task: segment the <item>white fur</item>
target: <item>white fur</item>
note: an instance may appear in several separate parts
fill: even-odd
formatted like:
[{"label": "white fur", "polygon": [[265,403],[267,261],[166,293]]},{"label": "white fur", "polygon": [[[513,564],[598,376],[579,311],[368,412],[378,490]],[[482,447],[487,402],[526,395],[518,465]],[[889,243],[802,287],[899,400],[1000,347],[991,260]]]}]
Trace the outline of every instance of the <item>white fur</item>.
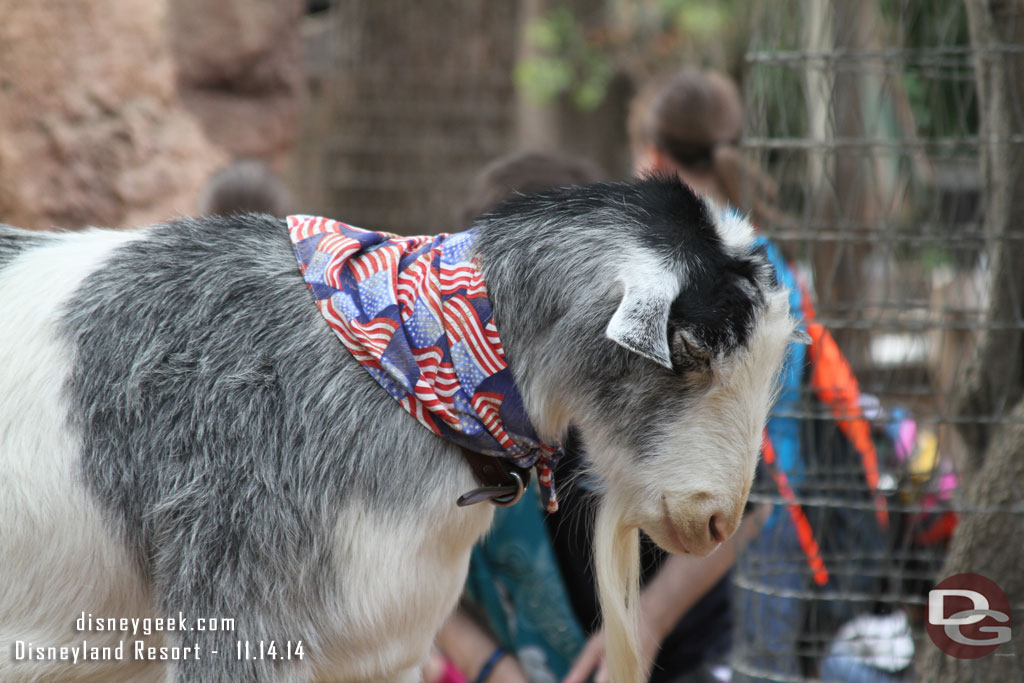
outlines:
[{"label": "white fur", "polygon": [[641,683],[644,672],[651,663],[641,661],[640,656],[636,611],[639,598],[639,535],[636,527],[625,522],[628,517],[629,501],[613,493],[605,496],[597,515],[594,527],[594,566],[602,611],[607,663],[610,680],[628,683]]},{"label": "white fur", "polygon": [[[339,518],[335,531],[337,555],[360,560],[336,567],[339,602],[334,610],[339,619],[323,631],[337,634],[337,643],[325,642],[320,645],[324,655],[334,658],[322,662],[317,673],[322,681],[393,681],[395,671],[404,671],[409,680],[418,680],[420,668],[427,656],[434,634],[425,624],[441,624],[454,607],[465,580],[472,546],[488,529],[493,519],[493,508],[487,504],[457,509],[448,491],[423,492],[430,495],[420,514],[405,517],[371,512],[370,507],[354,501]],[[457,484],[467,490],[477,486],[469,475]]]},{"label": "white fur", "polygon": [[[714,513],[726,538],[736,529],[751,485],[760,448],[763,427],[777,390],[777,374],[795,322],[789,317],[785,292],[770,295],[768,311],[751,335],[749,347],[730,358],[713,360],[716,378],[704,395],[683,413],[654,453],[645,453],[644,467],[634,467],[635,453],[597,453],[614,449],[610,434],[606,446],[591,444],[595,467],[602,479],[628,491],[631,506],[627,523],[644,528],[661,547],[680,552],[679,539],[685,544],[685,551],[705,555],[718,545],[707,534],[707,520]],[[666,509],[681,539],[664,526]]]},{"label": "white fur", "polygon": [[21,255],[0,272],[0,289],[8,294],[0,302],[0,415],[4,416],[0,434],[0,576],[17,576],[25,589],[0,591],[0,675],[0,681],[38,680],[59,681],[73,675],[75,680],[112,681],[124,676],[143,677],[146,671],[117,663],[117,675],[101,664],[59,662],[13,662],[15,640],[29,641],[38,646],[80,645],[84,636],[96,647],[116,644],[120,634],[75,633],[75,621],[82,611],[104,616],[127,615],[142,617],[152,615],[152,604],[120,540],[108,528],[77,477],[78,437],[67,429],[61,389],[73,361],[69,347],[55,337],[55,321],[68,296],[89,273],[100,267],[113,249],[137,237],[139,233],[90,231],[53,235],[50,243]]},{"label": "white fur", "polygon": [[725,245],[733,250],[744,251],[750,248],[755,239],[755,233],[752,225],[746,218],[733,208],[724,209],[716,204],[714,200],[707,196],[702,197],[714,221],[716,230]]},{"label": "white fur", "polygon": [[602,605],[611,680],[640,683],[647,663],[641,662],[636,643],[636,606],[638,566],[636,528],[642,528],[660,547],[673,552],[706,555],[719,545],[708,533],[708,519],[715,514],[720,532],[727,539],[738,527],[753,478],[767,414],[776,395],[778,370],[794,325],[785,293],[775,293],[769,297],[768,311],[751,336],[749,348],[716,369],[716,380],[705,396],[682,415],[656,453],[648,454],[643,467],[629,466],[636,461],[630,453],[616,453],[610,439],[604,444],[591,444],[595,470],[609,483],[595,529],[595,566]]},{"label": "white fur", "polygon": [[[718,546],[706,530],[709,517],[714,513],[725,538],[737,529],[760,453],[763,427],[778,390],[778,375],[788,342],[794,338],[795,322],[789,313],[788,293],[781,289],[767,295],[766,306],[748,340],[747,346],[729,357],[712,359],[713,382],[703,395],[681,414],[655,453],[645,453],[645,467],[634,467],[636,453],[612,453],[611,438],[603,445],[591,443],[596,468],[603,481],[611,482],[631,500],[627,523],[643,528],[665,549],[683,551],[704,555]],[[705,198],[718,232],[727,246],[748,252],[756,235],[750,223],[735,211],[723,212],[709,199]],[[640,254],[630,268],[639,274],[641,286],[657,299],[678,294],[680,279],[671,282],[671,275],[653,254]],[[665,528],[669,519],[674,529]],[[600,425],[590,425],[600,431]]]}]

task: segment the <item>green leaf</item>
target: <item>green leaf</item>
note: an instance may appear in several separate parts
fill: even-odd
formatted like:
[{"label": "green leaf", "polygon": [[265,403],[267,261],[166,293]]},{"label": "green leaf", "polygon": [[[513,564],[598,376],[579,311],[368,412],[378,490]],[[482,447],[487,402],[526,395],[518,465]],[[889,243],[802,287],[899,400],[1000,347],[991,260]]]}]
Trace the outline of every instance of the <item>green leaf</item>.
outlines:
[{"label": "green leaf", "polygon": [[726,15],[720,6],[701,3],[688,3],[680,9],[677,15],[677,25],[688,33],[700,38],[713,36],[721,33],[726,22]]},{"label": "green leaf", "polygon": [[584,82],[573,91],[573,100],[577,107],[583,110],[592,110],[599,106],[603,100],[606,92],[606,85],[595,82]]},{"label": "green leaf", "polygon": [[530,43],[541,51],[548,52],[556,51],[560,47],[561,43],[560,37],[556,27],[550,21],[545,18],[541,18],[531,22],[527,30],[527,38]]},{"label": "green leaf", "polygon": [[536,57],[521,62],[516,66],[515,73],[516,85],[531,99],[540,104],[547,103],[569,88],[572,82],[572,71],[569,65],[563,60],[553,57]]}]

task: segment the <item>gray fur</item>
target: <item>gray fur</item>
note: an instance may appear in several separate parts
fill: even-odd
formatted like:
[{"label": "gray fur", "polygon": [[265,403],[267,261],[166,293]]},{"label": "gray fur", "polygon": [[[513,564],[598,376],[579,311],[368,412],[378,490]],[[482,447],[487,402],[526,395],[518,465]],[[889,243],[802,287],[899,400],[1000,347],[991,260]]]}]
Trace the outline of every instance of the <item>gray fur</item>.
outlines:
[{"label": "gray fur", "polygon": [[[561,400],[589,407],[610,424],[621,424],[618,433],[623,444],[633,444],[642,454],[644,442],[664,438],[651,426],[664,423],[664,415],[684,411],[691,395],[681,390],[679,376],[604,337],[605,329],[623,295],[614,282],[614,262],[629,236],[622,229],[621,217],[611,214],[582,224],[560,225],[557,230],[482,230],[477,246],[482,255],[483,271],[506,353],[520,387],[540,380],[534,373],[558,373],[550,384],[567,388]],[[499,254],[529,254],[528,258],[495,258]]]},{"label": "gray fur", "polygon": [[[437,487],[463,464],[455,452],[416,424],[352,357],[321,318],[298,271],[284,222],[267,216],[181,220],[119,250],[106,265],[83,282],[64,319],[63,329],[77,351],[70,385],[71,421],[83,438],[82,471],[90,489],[114,518],[166,611],[236,617],[237,632],[200,636],[198,643],[232,651],[235,638],[304,640],[311,651],[318,647],[309,626],[335,595],[329,567],[333,527],[343,500],[393,507],[395,515],[408,515],[421,487]],[[273,666],[270,662],[238,662],[224,657],[183,662],[179,681],[246,680]],[[399,468],[386,466],[396,453],[410,453]]]},{"label": "gray fur", "polygon": [[47,240],[48,234],[16,228],[0,224],[0,269],[4,268],[10,262],[26,250],[43,245]]},{"label": "gray fur", "polygon": [[[605,329],[624,296],[616,278],[619,261],[639,240],[655,250],[671,271],[690,272],[704,267],[700,246],[682,236],[666,240],[674,227],[659,231],[630,185],[600,185],[600,192],[566,201],[568,192],[556,192],[507,204],[503,212],[484,217],[477,244],[498,328],[518,385],[530,386],[548,376],[547,384],[566,388],[560,400],[581,407],[579,411],[590,413],[595,422],[616,426],[615,437],[642,455],[649,449],[644,446],[665,439],[662,428],[699,396],[700,378],[688,373],[675,373],[649,360],[649,354],[634,353],[605,337]],[[760,274],[759,288],[774,289],[770,269]],[[691,355],[677,345],[672,356]],[[640,340],[638,346],[651,346],[650,340]],[[711,219],[697,215],[692,223]],[[517,221],[508,219],[515,212]]]}]

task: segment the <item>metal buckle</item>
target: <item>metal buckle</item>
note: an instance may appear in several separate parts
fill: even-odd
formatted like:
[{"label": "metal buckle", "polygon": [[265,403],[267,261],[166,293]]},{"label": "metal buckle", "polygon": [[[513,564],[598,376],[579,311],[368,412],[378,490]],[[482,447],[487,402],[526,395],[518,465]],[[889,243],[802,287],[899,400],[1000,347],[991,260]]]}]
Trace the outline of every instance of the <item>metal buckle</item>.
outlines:
[{"label": "metal buckle", "polygon": [[[509,474],[514,478],[516,482],[514,491],[502,497],[496,497],[491,499],[492,504],[501,507],[508,507],[513,505],[518,502],[521,498],[525,489],[525,485],[523,480],[519,473],[511,470]],[[501,487],[506,489],[509,487]]]},{"label": "metal buckle", "polygon": [[460,496],[457,501],[457,506],[466,507],[487,500],[498,507],[508,507],[515,504],[521,499],[525,489],[524,480],[518,472],[512,471],[507,473],[515,479],[515,484],[476,488]]}]

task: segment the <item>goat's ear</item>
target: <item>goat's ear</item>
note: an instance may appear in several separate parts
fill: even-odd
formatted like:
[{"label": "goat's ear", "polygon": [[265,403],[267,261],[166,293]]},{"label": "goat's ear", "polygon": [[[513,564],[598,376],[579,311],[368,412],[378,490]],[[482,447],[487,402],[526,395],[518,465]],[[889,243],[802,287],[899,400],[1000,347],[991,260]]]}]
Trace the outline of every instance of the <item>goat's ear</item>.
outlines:
[{"label": "goat's ear", "polygon": [[671,352],[668,337],[668,321],[672,299],[665,290],[647,286],[626,284],[622,300],[604,332],[608,338],[623,347],[655,362],[669,369],[673,368]]}]

